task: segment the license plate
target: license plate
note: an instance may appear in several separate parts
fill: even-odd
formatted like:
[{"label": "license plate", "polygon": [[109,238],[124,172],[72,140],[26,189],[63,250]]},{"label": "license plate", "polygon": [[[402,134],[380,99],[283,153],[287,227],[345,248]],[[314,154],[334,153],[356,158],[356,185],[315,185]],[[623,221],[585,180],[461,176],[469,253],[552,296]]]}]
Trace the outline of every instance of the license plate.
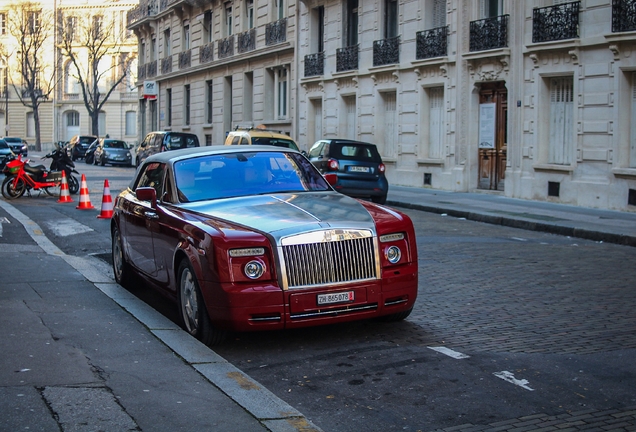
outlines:
[{"label": "license plate", "polygon": [[322,305],[329,304],[349,302],[354,300],[354,291],[347,291],[349,292],[344,292],[325,294],[319,294],[317,297],[317,301],[318,305]]},{"label": "license plate", "polygon": [[368,168],[370,167],[360,166],[350,166],[349,169],[350,172],[361,172],[368,173],[370,169]]}]

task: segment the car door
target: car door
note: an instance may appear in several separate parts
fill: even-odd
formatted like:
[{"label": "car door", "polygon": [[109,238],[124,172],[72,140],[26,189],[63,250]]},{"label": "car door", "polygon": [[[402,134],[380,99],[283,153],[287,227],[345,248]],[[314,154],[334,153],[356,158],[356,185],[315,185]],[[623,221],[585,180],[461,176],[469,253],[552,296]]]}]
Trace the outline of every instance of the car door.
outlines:
[{"label": "car door", "polygon": [[326,141],[318,141],[312,146],[307,155],[310,161],[321,173],[324,173],[327,167],[328,158],[326,154],[326,149],[327,145]]},{"label": "car door", "polygon": [[125,246],[132,265],[145,274],[154,278],[158,272],[155,257],[153,234],[158,228],[158,218],[156,208],[153,207],[151,202],[137,199],[133,191],[140,187],[153,187],[157,192],[157,197],[162,197],[165,174],[165,164],[159,163],[149,163],[142,167],[132,192],[122,206],[125,220],[124,232]]}]

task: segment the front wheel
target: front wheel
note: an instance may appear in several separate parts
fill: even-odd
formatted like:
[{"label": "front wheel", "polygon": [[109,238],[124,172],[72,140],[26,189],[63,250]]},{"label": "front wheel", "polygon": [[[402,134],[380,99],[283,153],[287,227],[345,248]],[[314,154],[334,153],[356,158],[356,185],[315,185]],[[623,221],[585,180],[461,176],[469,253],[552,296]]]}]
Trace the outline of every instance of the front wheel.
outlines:
[{"label": "front wheel", "polygon": [[69,188],[69,193],[71,194],[75,194],[79,193],[80,185],[77,179],[73,176],[69,174],[67,177],[67,181]]},{"label": "front wheel", "polygon": [[228,334],[224,331],[220,330],[213,327],[210,321],[196,277],[187,260],[185,259],[180,262],[178,273],[179,289],[178,298],[179,310],[182,321],[186,331],[206,345],[211,346],[219,343],[223,341]]},{"label": "front wheel", "polygon": [[22,196],[26,190],[27,185],[24,179],[15,176],[5,177],[1,187],[2,196],[8,200],[16,199]]}]

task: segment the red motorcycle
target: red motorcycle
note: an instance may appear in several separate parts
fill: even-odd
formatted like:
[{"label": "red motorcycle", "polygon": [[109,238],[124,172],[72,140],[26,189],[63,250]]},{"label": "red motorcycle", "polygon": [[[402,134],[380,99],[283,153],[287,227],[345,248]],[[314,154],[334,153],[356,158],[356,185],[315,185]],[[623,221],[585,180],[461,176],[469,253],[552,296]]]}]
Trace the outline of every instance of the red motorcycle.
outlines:
[{"label": "red motorcycle", "polygon": [[51,196],[59,196],[62,177],[62,171],[52,171],[48,170],[42,165],[32,166],[28,165],[28,159],[24,160],[19,154],[15,159],[8,162],[3,171],[6,176],[2,184],[1,190],[3,197],[9,200],[15,199],[20,197],[27,191],[34,190],[43,191]]}]

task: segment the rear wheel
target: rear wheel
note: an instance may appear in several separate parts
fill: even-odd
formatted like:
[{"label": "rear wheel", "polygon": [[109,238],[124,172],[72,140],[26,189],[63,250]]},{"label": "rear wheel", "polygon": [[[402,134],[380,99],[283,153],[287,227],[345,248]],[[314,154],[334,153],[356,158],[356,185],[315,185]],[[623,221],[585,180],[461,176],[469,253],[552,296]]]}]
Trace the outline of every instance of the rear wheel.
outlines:
[{"label": "rear wheel", "polygon": [[27,187],[26,183],[23,179],[19,179],[15,176],[11,176],[5,178],[2,184],[1,190],[3,197],[9,200],[15,199],[21,197],[25,192]]},{"label": "rear wheel", "polygon": [[186,331],[191,335],[195,337],[205,344],[211,346],[219,343],[223,341],[228,333],[213,327],[210,321],[196,277],[187,260],[185,259],[180,262],[178,273],[179,289],[178,298],[179,310],[182,321]]},{"label": "rear wheel", "polygon": [[67,181],[69,188],[69,193],[72,194],[76,194],[79,192],[80,186],[79,181],[74,176],[70,175],[68,175]]}]

